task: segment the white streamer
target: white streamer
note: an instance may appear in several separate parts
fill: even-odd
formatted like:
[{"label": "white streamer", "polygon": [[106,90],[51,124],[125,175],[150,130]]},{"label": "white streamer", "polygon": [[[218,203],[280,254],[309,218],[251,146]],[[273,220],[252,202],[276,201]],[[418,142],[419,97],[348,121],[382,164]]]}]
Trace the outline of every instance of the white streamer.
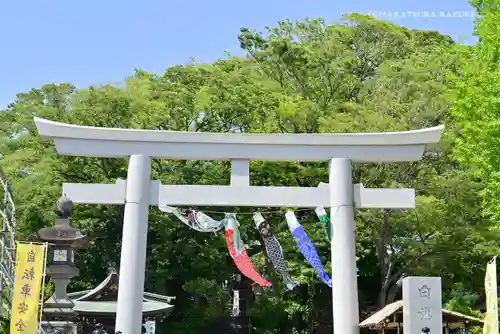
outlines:
[{"label": "white streamer", "polygon": [[171,213],[175,215],[179,220],[191,228],[197,231],[210,233],[219,231],[223,226],[223,221],[218,221],[212,218],[200,211],[195,210],[191,209],[181,209],[174,207],[164,205],[158,207],[162,212]]}]

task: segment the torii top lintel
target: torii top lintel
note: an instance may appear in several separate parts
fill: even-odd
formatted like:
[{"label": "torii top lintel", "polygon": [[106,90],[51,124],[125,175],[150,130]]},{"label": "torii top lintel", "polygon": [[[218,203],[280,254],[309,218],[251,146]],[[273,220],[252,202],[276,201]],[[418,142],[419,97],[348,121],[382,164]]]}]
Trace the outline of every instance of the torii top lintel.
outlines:
[{"label": "torii top lintel", "polygon": [[34,121],[41,137],[48,137],[54,140],[56,149],[61,155],[104,157],[124,157],[134,155],[144,155],[157,158],[165,158],[177,160],[238,160],[311,161],[325,161],[335,158],[347,158],[355,162],[392,162],[421,160],[426,144],[439,142],[441,134],[444,129],[443,125],[431,128],[401,132],[312,134],[256,134],[188,132],[89,127],[55,122],[35,117]]}]

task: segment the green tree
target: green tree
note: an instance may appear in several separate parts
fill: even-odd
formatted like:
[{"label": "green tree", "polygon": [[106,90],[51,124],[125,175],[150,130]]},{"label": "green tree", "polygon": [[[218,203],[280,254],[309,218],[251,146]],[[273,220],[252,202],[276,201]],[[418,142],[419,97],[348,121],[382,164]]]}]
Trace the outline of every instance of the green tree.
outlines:
[{"label": "green tree", "polygon": [[[479,181],[453,159],[452,149],[456,136],[448,110],[456,78],[464,75],[462,65],[471,61],[470,49],[454,44],[449,37],[434,32],[410,30],[360,15],[352,15],[337,24],[327,25],[321,20],[297,22],[283,21],[263,34],[243,28],[239,36],[240,44],[249,55],[241,58],[231,57],[212,63],[170,67],[161,75],[138,71],[120,87],[104,86],[78,90],[67,84],[44,86],[19,95],[16,101],[0,114],[3,134],[0,145],[3,158],[0,163],[11,178],[18,206],[19,236],[23,238],[53,222],[52,205],[59,196],[61,182],[110,183],[126,176],[127,160],[57,156],[52,142],[38,138],[32,119],[33,115],[57,121],[83,125],[180,131],[298,133],[408,130],[446,123],[449,127],[441,144],[431,148],[421,162],[394,164],[364,164],[355,166],[355,181],[370,187],[415,187],[418,196],[416,210],[370,210],[357,213],[357,230],[362,312],[366,313],[398,298],[400,280],[404,275],[442,275],[446,292],[451,294],[457,281],[464,281],[466,291],[475,292],[482,287],[482,264],[493,251],[498,236],[489,232],[492,223],[478,212]],[[228,291],[222,284],[234,273],[223,236],[194,232],[173,217],[152,208],[149,221],[146,289],[152,292],[177,296],[174,313],[160,325],[175,333],[195,333],[217,318],[227,314]],[[259,333],[310,333],[314,329],[331,329],[331,292],[315,275],[296,248],[284,221],[283,213],[265,208],[219,208],[218,212],[237,211],[241,223],[243,239],[251,248],[252,258],[259,271],[275,283],[272,291],[261,290],[253,309],[252,321]],[[72,290],[93,287],[104,278],[108,264],[119,262],[123,208],[108,206],[82,206],[75,207],[74,222],[94,239],[92,246],[76,256],[81,275],[72,285]],[[166,184],[229,184],[229,162],[177,161],[154,159],[152,176]],[[314,186],[327,180],[327,163],[282,163],[252,161],[251,178],[253,185]],[[302,285],[295,293],[287,293],[268,265],[249,214],[259,209],[273,226],[282,245],[292,274]],[[311,210],[296,212],[328,267],[330,252],[321,225]],[[212,208],[200,208],[216,218],[223,218]]]},{"label": "green tree", "polygon": [[471,166],[475,177],[482,182],[481,196],[485,214],[497,220],[500,215],[500,206],[496,199],[499,194],[500,174],[498,173],[500,148],[498,142],[500,135],[500,129],[498,125],[498,110],[499,102],[498,95],[500,91],[498,60],[500,45],[498,18],[500,18],[500,11],[484,11],[484,17],[480,19],[476,28],[476,33],[481,39],[473,50],[474,56],[465,68],[462,78],[455,81],[456,89],[456,97],[451,111],[459,126],[457,130],[459,134],[456,144],[456,155],[462,164]]}]

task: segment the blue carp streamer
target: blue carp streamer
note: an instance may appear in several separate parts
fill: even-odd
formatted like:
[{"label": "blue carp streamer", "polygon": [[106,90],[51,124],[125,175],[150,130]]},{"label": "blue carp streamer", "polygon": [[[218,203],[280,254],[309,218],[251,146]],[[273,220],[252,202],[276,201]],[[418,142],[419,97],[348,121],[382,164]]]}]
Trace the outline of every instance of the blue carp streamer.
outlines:
[{"label": "blue carp streamer", "polygon": [[325,271],[319,255],[318,255],[313,243],[306,233],[303,228],[298,221],[295,215],[292,211],[288,211],[285,215],[286,220],[291,233],[294,238],[299,249],[303,255],[309,263],[315,270],[323,282],[330,287],[332,286],[331,278],[329,276]]}]

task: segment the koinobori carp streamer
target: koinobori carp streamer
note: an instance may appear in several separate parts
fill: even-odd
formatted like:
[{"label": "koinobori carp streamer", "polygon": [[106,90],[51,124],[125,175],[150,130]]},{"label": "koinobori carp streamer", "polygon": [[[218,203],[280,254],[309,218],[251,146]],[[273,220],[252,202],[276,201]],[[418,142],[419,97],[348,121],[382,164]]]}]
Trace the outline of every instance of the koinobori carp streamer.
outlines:
[{"label": "koinobori carp streamer", "polygon": [[271,286],[271,283],[264,279],[255,269],[247,254],[243,243],[240,236],[238,225],[235,214],[230,213],[226,215],[224,220],[225,230],[225,236],[228,250],[230,255],[233,259],[236,266],[241,273],[261,286]]},{"label": "koinobori carp streamer", "polygon": [[254,213],[253,218],[257,229],[262,237],[267,255],[273,267],[280,273],[283,278],[285,285],[289,290],[293,290],[297,285],[293,280],[290,275],[285,262],[283,250],[279,242],[273,232],[269,224],[265,220],[262,215],[263,214],[256,212],[258,213]]},{"label": "koinobori carp streamer", "polygon": [[288,211],[285,215],[286,220],[289,228],[294,238],[299,249],[303,255],[310,264],[315,270],[318,274],[323,282],[330,287],[332,286],[331,278],[329,276],[325,271],[323,265],[314,245],[298,221],[293,211]]},{"label": "koinobori carp streamer", "polygon": [[164,212],[173,214],[182,222],[191,228],[199,232],[215,232],[219,231],[224,224],[220,221],[215,220],[204,213],[193,209],[189,209],[179,208],[164,205],[159,207],[159,209]]},{"label": "koinobori carp streamer", "polygon": [[320,221],[323,225],[324,230],[327,237],[327,240],[331,242],[331,236],[332,238],[331,230],[331,226],[329,218],[324,208],[325,207],[320,206],[315,209],[315,212]]}]

